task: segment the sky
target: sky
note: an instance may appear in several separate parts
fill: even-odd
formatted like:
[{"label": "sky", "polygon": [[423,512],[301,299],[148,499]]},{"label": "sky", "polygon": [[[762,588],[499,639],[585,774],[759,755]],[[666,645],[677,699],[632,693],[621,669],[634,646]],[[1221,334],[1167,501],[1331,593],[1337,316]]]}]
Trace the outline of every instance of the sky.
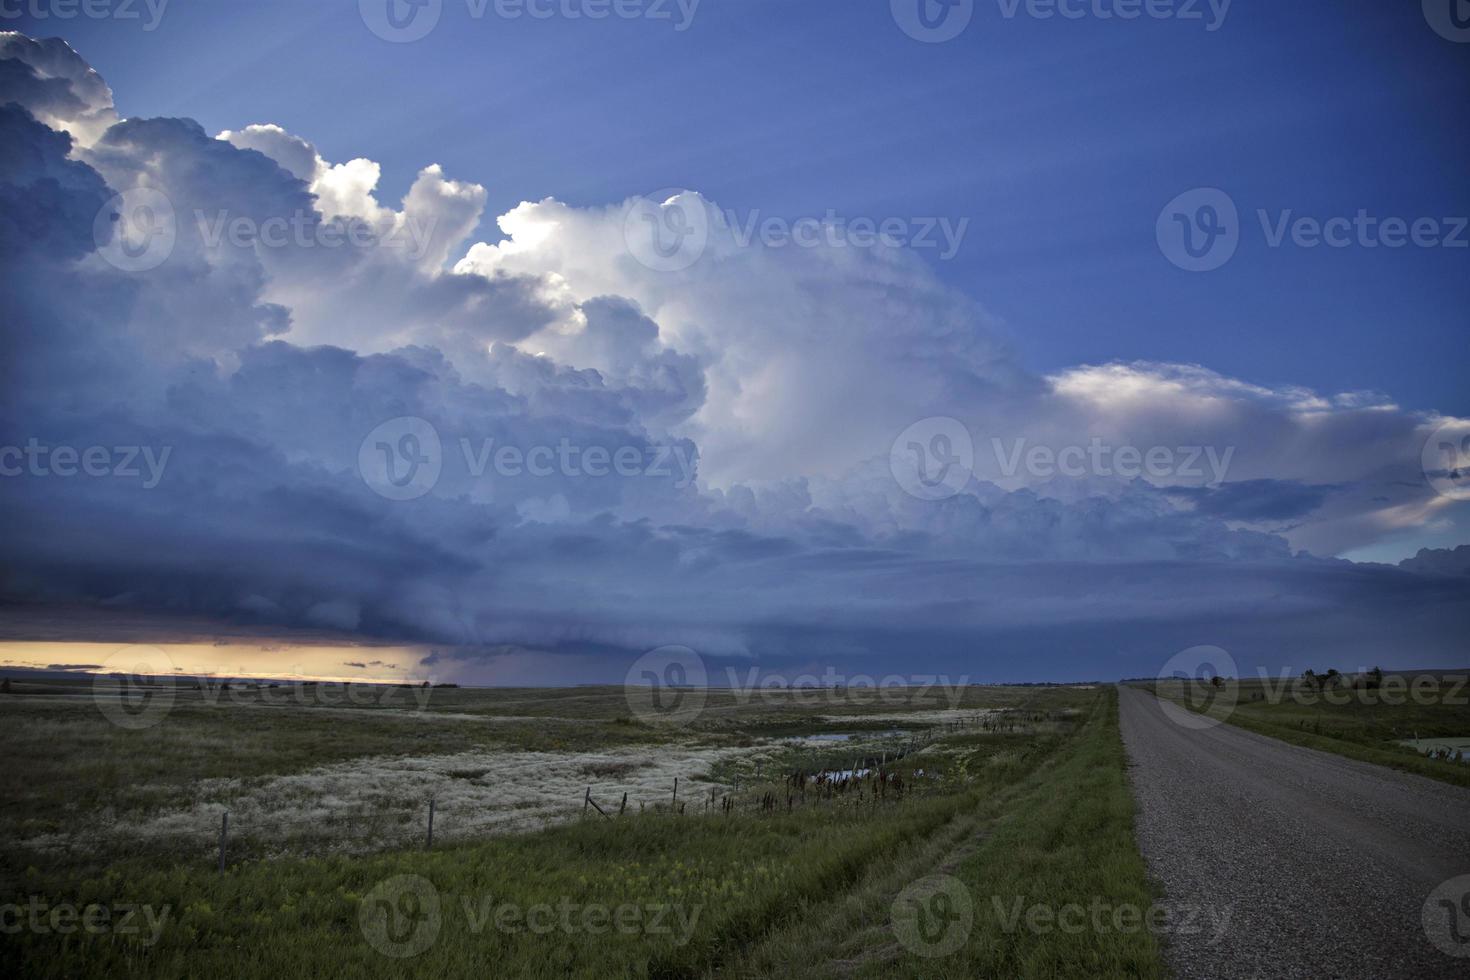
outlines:
[{"label": "sky", "polygon": [[[1465,356],[1470,303],[1470,135],[1457,119],[1470,89],[1470,47],[1432,3],[1158,3],[1133,20],[1127,2],[1038,3],[630,1],[598,20],[596,0],[105,3],[75,17],[66,5],[29,0],[1,6],[0,105],[8,102],[4,248],[19,275],[7,291],[0,455],[8,550],[0,581],[13,620],[68,604],[154,617],[205,616],[266,631],[316,630],[424,646],[441,676],[475,683],[608,681],[644,650],[685,644],[714,664],[883,671],[912,658],[987,680],[1148,676],[1175,651],[1216,643],[1249,665],[1327,658],[1404,667],[1465,663],[1468,491],[1449,459],[1470,452]],[[107,449],[91,478],[39,460],[56,446]]]}]

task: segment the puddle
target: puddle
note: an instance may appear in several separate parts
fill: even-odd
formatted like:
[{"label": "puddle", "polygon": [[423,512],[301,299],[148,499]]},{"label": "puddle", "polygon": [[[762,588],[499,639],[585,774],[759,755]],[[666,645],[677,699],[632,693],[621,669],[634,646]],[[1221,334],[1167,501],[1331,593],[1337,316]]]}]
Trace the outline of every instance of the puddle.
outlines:
[{"label": "puddle", "polygon": [[1470,765],[1470,737],[1446,737],[1448,738],[1400,739],[1397,744],[1408,747],[1427,755],[1448,751],[1451,758]]}]

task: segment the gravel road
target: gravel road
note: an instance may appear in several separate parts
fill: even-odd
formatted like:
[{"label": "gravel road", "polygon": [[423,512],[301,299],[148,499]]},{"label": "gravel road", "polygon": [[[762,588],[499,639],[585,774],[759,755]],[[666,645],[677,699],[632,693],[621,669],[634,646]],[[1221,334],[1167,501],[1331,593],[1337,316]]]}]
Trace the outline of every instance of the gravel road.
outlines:
[{"label": "gravel road", "polygon": [[[1430,904],[1429,920],[1462,956],[1453,957],[1436,947],[1425,928],[1425,905],[1438,885],[1470,871],[1470,791],[1259,736],[1227,724],[1203,730],[1186,729],[1166,716],[1152,694],[1120,687],[1121,724],[1138,808],[1138,843],[1181,928],[1164,935],[1169,966],[1183,978],[1470,978],[1470,897],[1465,897],[1464,913],[1439,904],[1443,891]],[[1457,904],[1467,881],[1453,890]]]}]

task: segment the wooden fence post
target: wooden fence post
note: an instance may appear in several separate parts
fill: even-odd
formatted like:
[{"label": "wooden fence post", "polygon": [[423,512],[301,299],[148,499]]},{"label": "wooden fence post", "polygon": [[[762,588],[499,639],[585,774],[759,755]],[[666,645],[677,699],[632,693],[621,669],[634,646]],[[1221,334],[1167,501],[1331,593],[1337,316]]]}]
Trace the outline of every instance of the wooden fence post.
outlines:
[{"label": "wooden fence post", "polygon": [[433,842],[433,828],[435,809],[435,799],[431,797],[429,801],[428,820],[426,842],[426,848],[432,848]]},{"label": "wooden fence post", "polygon": [[672,807],[677,808],[678,778],[679,777],[675,777],[674,782],[672,802]]},{"label": "wooden fence post", "polygon": [[619,816],[623,815],[626,808],[628,794],[625,792],[622,797],[622,801],[619,808]]},{"label": "wooden fence post", "polygon": [[219,873],[225,872],[226,862],[228,812],[224,811],[222,815],[219,843],[218,866]]},{"label": "wooden fence post", "polygon": [[583,813],[585,814],[586,811],[590,802],[590,785],[589,785],[584,796],[584,804]]}]

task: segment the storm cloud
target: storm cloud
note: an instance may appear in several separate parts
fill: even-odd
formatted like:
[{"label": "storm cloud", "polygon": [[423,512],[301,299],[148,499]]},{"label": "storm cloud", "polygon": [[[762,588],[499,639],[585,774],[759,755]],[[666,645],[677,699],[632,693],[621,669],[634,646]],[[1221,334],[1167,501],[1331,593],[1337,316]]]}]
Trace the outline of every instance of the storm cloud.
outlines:
[{"label": "storm cloud", "polygon": [[[1458,562],[1416,559],[1411,568],[1355,564],[1333,556],[1411,527],[1463,519],[1462,505],[1425,482],[1420,449],[1441,419],[1400,411],[1386,395],[1260,387],[1193,365],[1107,363],[1036,375],[1013,354],[1005,326],[902,248],[778,250],[741,241],[714,205],[693,191],[579,209],[549,198],[500,216],[501,241],[472,242],[485,191],[426,164],[398,206],[377,200],[378,164],[325,161],[309,139],[260,122],[212,136],[188,119],[118,119],[104,83],[65,43],[6,34],[0,42],[0,254],[7,260],[0,396],[0,589],[10,603],[79,604],[269,628],[327,630],[445,646],[437,658],[471,681],[492,678],[498,659],[539,657],[541,681],[571,680],[559,664],[618,664],[660,644],[687,644],[719,662],[896,671],[916,658],[978,678],[1146,675],[1180,647],[1211,642],[1260,664],[1336,655],[1343,664],[1387,661],[1390,648],[1417,666],[1458,662],[1470,613]],[[951,493],[925,495],[895,476],[895,439],[934,418],[957,422],[974,449]],[[673,208],[704,221],[703,254],[685,268],[651,263],[636,215]],[[1077,473],[1006,461],[993,447],[1023,442],[1065,460],[1105,446],[1114,464]],[[1208,447],[1230,462],[1224,475],[1184,465]]]}]

